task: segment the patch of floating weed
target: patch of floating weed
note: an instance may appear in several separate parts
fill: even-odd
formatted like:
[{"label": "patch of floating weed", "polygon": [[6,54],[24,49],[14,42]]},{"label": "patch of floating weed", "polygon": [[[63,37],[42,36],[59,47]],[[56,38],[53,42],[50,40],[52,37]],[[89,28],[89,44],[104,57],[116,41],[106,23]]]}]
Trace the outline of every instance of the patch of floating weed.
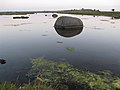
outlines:
[{"label": "patch of floating weed", "polygon": [[74,51],[76,49],[72,47],[67,47],[65,48],[69,51]]},{"label": "patch of floating weed", "polygon": [[98,72],[99,73],[93,73],[88,71],[84,71],[76,68],[70,64],[66,62],[56,61],[54,61],[48,60],[42,57],[42,58],[33,59],[32,62],[33,65],[32,68],[28,74],[30,76],[38,77],[36,79],[38,83],[45,83],[47,85],[52,85],[50,86],[56,90],[120,90],[120,77],[114,76],[111,72],[106,70]]}]

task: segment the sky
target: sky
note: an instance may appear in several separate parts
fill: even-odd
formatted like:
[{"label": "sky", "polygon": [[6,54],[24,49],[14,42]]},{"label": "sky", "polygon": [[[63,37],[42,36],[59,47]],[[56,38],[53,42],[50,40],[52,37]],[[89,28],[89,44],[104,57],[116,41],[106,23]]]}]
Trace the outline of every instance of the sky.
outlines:
[{"label": "sky", "polygon": [[0,11],[4,11],[11,10],[9,11],[15,10],[13,11],[22,10],[56,10],[71,9],[79,9],[84,8],[104,10],[110,10],[114,8],[116,10],[120,11],[120,0],[0,0]]}]

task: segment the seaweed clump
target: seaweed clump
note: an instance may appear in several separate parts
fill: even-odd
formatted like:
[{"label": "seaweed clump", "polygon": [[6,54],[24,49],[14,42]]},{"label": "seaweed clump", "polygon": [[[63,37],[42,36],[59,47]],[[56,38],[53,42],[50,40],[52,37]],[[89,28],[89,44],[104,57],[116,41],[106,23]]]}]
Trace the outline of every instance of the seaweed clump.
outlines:
[{"label": "seaweed clump", "polygon": [[48,60],[44,58],[37,58],[32,60],[32,65],[33,65],[31,70],[29,71],[28,75],[34,77],[36,77],[35,81],[37,81],[37,83],[43,83],[49,86],[50,86],[56,90],[120,90],[120,78],[116,76],[114,76],[111,72],[107,71],[101,71],[97,73],[93,73],[88,71],[84,71],[76,68],[68,63],[67,62],[55,61]]}]

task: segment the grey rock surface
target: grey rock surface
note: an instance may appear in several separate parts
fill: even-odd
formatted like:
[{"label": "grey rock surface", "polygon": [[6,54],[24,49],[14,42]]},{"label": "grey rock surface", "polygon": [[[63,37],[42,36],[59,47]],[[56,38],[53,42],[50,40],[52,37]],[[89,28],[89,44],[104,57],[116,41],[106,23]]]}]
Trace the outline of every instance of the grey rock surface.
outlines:
[{"label": "grey rock surface", "polygon": [[83,27],[83,23],[79,18],[66,16],[63,16],[59,17],[56,21],[54,25],[55,28],[74,28]]}]

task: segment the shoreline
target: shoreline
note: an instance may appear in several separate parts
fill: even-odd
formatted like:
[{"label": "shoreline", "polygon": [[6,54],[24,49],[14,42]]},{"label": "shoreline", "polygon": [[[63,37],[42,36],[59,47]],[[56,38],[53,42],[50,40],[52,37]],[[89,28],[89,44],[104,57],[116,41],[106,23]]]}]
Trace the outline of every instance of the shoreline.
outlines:
[{"label": "shoreline", "polygon": [[115,19],[120,19],[120,12],[114,12],[110,11],[112,12],[108,11],[110,12],[104,11],[76,11],[78,10],[74,11],[69,11],[71,10],[67,11],[61,11],[60,13],[66,14],[70,14],[81,15],[87,15],[100,16],[106,16],[111,17]]},{"label": "shoreline", "polygon": [[104,11],[87,11],[73,10],[64,10],[62,11],[15,11],[11,12],[13,11],[9,12],[0,12],[0,15],[25,15],[29,14],[42,13],[56,13],[65,14],[69,14],[82,15],[87,15],[100,16],[106,16],[111,17],[116,19],[120,19],[120,12],[114,12],[110,11],[112,12],[108,11],[110,12]]}]

